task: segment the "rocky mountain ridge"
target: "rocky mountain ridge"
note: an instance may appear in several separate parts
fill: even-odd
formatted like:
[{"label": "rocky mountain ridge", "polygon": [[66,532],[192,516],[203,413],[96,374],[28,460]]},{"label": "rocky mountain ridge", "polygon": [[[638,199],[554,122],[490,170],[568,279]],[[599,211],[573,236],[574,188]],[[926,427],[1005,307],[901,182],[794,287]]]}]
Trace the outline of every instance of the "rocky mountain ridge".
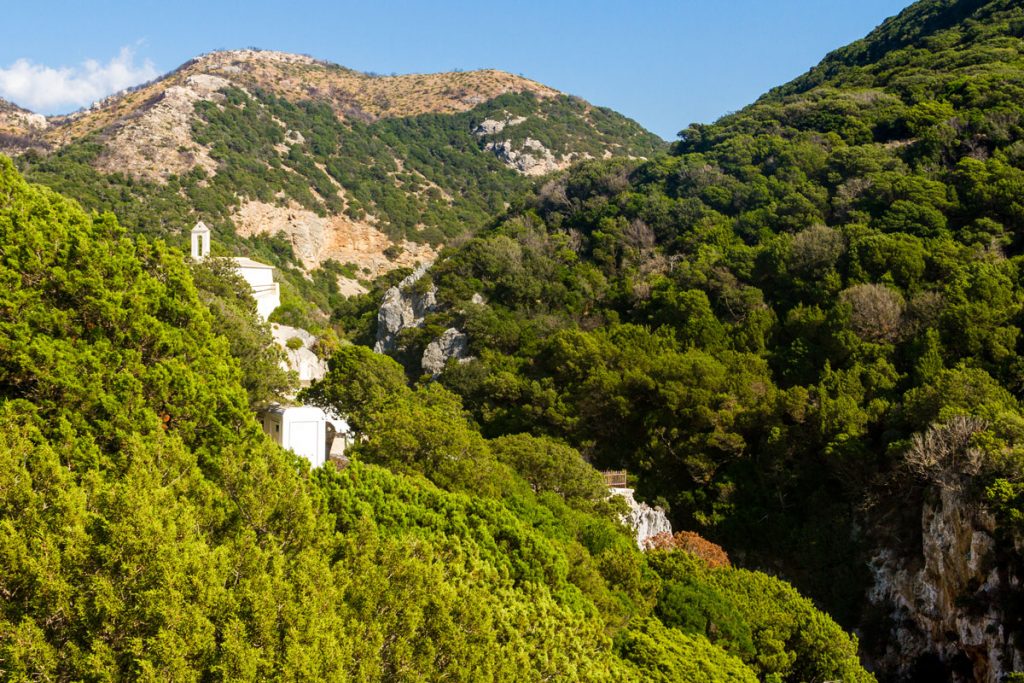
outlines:
[{"label": "rocky mountain ridge", "polygon": [[[183,242],[182,229],[202,219],[243,252],[246,240],[283,237],[297,266],[309,273],[329,261],[356,268],[345,284],[349,293],[388,270],[434,260],[438,246],[475,229],[533,183],[533,177],[557,171],[583,158],[649,155],[664,143],[626,118],[523,77],[494,70],[386,76],[366,74],[302,55],[248,49],[208,53],[153,81],[109,97],[71,115],[43,118],[13,106],[0,107],[0,151],[22,156],[20,164],[29,177],[76,198],[91,209],[113,211],[131,230]],[[106,196],[94,192],[98,185],[113,188]]]},{"label": "rocky mountain ridge", "polygon": [[[18,112],[34,116],[31,123],[18,124],[16,116],[8,125],[13,132],[33,135],[50,147],[59,147],[137,115],[158,104],[175,88],[206,90],[214,78],[219,88],[230,84],[240,88],[265,90],[289,99],[309,99],[328,103],[339,117],[369,121],[434,113],[448,114],[466,111],[484,102],[509,92],[529,92],[541,98],[557,97],[558,91],[526,78],[492,69],[458,72],[380,76],[360,72],[308,56],[268,50],[241,49],[210,52],[187,62],[160,78],[110,96],[71,114],[43,117],[7,103]],[[5,106],[0,105],[0,116],[4,115]]]},{"label": "rocky mountain ridge", "polygon": [[33,113],[5,100],[0,99],[0,153],[16,153],[33,146],[39,138],[41,132],[49,125],[45,116]]}]

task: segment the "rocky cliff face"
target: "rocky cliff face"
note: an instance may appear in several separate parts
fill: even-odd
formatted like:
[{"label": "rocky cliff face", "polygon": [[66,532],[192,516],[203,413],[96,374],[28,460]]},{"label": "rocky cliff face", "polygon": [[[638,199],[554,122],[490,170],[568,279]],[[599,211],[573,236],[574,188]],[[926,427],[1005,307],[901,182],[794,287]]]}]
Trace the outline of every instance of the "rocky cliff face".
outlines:
[{"label": "rocky cliff face", "polygon": [[[330,258],[342,264],[353,263],[358,265],[367,279],[373,279],[398,267],[413,267],[420,263],[436,260],[436,252],[430,245],[403,240],[396,242],[392,240],[368,220],[356,221],[346,215],[322,216],[294,204],[280,206],[257,201],[247,201],[231,216],[238,234],[247,237],[260,234],[271,235],[283,234],[290,243],[295,254],[307,270],[312,270]],[[397,246],[399,255],[390,257],[385,253]]]},{"label": "rocky cliff face", "polygon": [[611,488],[609,493],[624,498],[629,506],[629,510],[623,521],[634,530],[637,543],[640,550],[645,548],[644,541],[661,533],[667,533],[671,536],[672,530],[671,524],[664,511],[659,507],[652,507],[635,499],[634,490],[629,488]]},{"label": "rocky cliff face", "polygon": [[983,509],[969,503],[958,489],[929,490],[922,505],[920,546],[910,553],[901,553],[889,548],[877,550],[871,564],[874,582],[868,597],[871,603],[886,614],[890,625],[885,648],[874,663],[878,670],[894,672],[903,680],[940,680],[928,677],[942,674],[957,683],[1000,683],[1008,672],[1024,671],[1024,642],[1007,628],[1016,621],[1011,594],[1020,590],[1022,577],[998,558],[993,517]]},{"label": "rocky cliff face", "polygon": [[414,286],[425,274],[429,264],[425,264],[420,266],[411,274],[400,282],[398,286],[390,288],[386,293],[378,314],[378,328],[374,350],[378,353],[385,353],[394,350],[398,335],[402,330],[422,325],[425,316],[436,308],[436,287],[432,285],[423,292],[414,291]]},{"label": "rocky cliff face", "polygon": [[[403,330],[423,326],[426,315],[437,309],[436,286],[422,287],[416,286],[425,274],[429,264],[420,266],[396,286],[387,291],[378,313],[378,329],[374,350],[378,353],[389,353],[395,349],[398,337]],[[420,360],[420,370],[435,377],[443,371],[448,360],[454,358],[462,362],[469,360],[468,337],[465,333],[455,328],[448,328],[441,335],[426,346]]]}]

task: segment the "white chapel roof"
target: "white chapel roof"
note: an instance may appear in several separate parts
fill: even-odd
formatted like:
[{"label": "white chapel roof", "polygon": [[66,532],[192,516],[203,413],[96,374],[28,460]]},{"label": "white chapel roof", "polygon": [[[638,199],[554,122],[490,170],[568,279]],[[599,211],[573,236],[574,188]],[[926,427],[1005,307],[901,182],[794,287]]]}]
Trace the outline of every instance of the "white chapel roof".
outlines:
[{"label": "white chapel roof", "polygon": [[255,261],[247,257],[231,257],[238,267],[243,268],[248,268],[273,269],[273,266]]},{"label": "white chapel roof", "polygon": [[209,233],[211,229],[209,229],[202,220],[196,223],[191,232],[194,233]]}]

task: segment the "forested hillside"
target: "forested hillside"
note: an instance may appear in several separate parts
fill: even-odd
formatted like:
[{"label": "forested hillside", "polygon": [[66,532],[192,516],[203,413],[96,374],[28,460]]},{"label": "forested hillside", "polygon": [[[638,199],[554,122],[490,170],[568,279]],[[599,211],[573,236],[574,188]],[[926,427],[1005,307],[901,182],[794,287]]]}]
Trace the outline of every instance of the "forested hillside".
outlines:
[{"label": "forested hillside", "polygon": [[[1022,281],[1024,258],[1024,8],[1014,1],[923,1],[857,43],[836,52],[811,72],[714,124],[689,126],[669,154],[642,163],[622,160],[581,164],[556,178],[467,245],[446,252],[418,288],[436,285],[442,306],[403,338],[398,351],[414,376],[424,346],[450,326],[467,332],[473,361],[449,364],[440,382],[460,395],[488,438],[525,431],[566,440],[599,466],[629,468],[647,498],[668,504],[674,524],[710,536],[745,566],[765,568],[790,578],[847,626],[864,628],[868,655],[893,680],[999,680],[1021,661],[1020,587],[1024,511]],[[366,321],[347,309],[342,319],[355,331]]]},{"label": "forested hillside", "polygon": [[[922,0],[805,74],[713,124],[692,124],[668,151],[629,120],[508,75],[486,72],[457,80],[384,81],[292,56],[252,57],[240,82],[222,82],[228,61],[202,72],[187,64],[162,99],[131,94],[106,105],[100,118],[69,120],[60,150],[25,152],[16,163],[28,176],[109,214],[92,214],[21,177],[0,159],[0,275],[7,284],[0,296],[0,671],[9,678],[331,679],[572,680],[868,681],[856,648],[884,681],[1002,682],[1024,674],[1024,338],[1024,7],[1009,0]],[[302,398],[346,414],[360,435],[348,470],[310,470],[266,441],[249,411],[283,381],[264,372],[274,360],[254,352],[266,338],[229,276],[186,265],[173,246],[198,214],[216,226],[222,250],[255,255],[279,266],[285,299],[276,319],[326,330],[331,372]],[[437,298],[422,324],[399,334],[393,359],[370,353],[383,291],[406,273],[413,247],[450,245],[411,290]],[[640,496],[665,507],[682,535],[644,554],[636,549],[593,467],[628,468]],[[328,223],[383,230],[395,246],[377,271],[297,249]],[[133,122],[184,101],[179,172],[154,177],[151,141]],[[420,364],[426,346],[453,328],[467,335],[469,358],[452,359],[434,382]],[[263,218],[290,214],[286,236],[244,228],[254,206]],[[120,141],[136,152],[129,173],[111,172]],[[362,280],[369,293],[343,297],[338,279]],[[43,147],[54,132],[28,132]],[[438,107],[420,111],[419,92]]]},{"label": "forested hillside", "polygon": [[309,398],[344,410],[362,434],[350,468],[309,470],[305,462],[271,443],[252,415],[242,379],[253,371],[231,355],[240,327],[216,324],[209,310],[240,310],[222,273],[197,270],[201,294],[181,253],[146,237],[131,238],[111,215],[90,214],[50,190],[25,183],[5,157],[0,159],[0,535],[0,675],[4,680],[345,681],[495,680],[640,681],[873,680],[856,662],[856,641],[781,580],[730,567],[720,551],[696,555],[668,543],[647,555],[638,551],[595,471],[572,448],[545,438],[518,434],[488,441],[465,417],[458,397],[437,384],[410,390],[399,365],[358,346],[343,347],[332,359],[330,374]]},{"label": "forested hillside", "polygon": [[[114,211],[133,232],[184,241],[182,228],[199,216],[222,234],[226,243],[240,248],[231,218],[245,201],[290,204],[322,216],[340,213],[357,222],[372,213],[375,225],[395,238],[437,244],[461,235],[504,209],[504,201],[530,188],[528,179],[481,148],[506,137],[513,145],[528,138],[541,140],[547,149],[561,156],[598,157],[621,140],[636,139],[623,151],[648,156],[659,148],[652,136],[619,115],[597,109],[586,114],[587,104],[565,96],[538,99],[531,94],[506,94],[461,114],[430,114],[370,123],[338,120],[328,105],[310,101],[291,102],[266,90],[251,94],[239,89],[225,89],[223,100],[197,103],[192,133],[197,143],[207,147],[215,168],[209,171],[200,166],[162,183],[117,173],[103,173],[93,167],[106,149],[98,135],[74,143],[49,156],[32,153],[19,160],[21,168],[32,178],[82,200],[89,208]],[[497,132],[478,130],[482,121],[520,118],[524,121]]]}]

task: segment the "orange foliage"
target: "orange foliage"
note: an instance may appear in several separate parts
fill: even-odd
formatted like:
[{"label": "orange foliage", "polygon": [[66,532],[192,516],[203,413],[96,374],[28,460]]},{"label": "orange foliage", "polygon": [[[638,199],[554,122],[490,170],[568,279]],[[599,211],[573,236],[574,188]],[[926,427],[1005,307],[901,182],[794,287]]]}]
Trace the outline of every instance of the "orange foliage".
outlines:
[{"label": "orange foliage", "polygon": [[681,531],[673,535],[667,532],[660,533],[646,540],[645,547],[649,550],[663,550],[668,551],[679,550],[694,556],[710,568],[726,567],[731,566],[728,556],[722,547],[705,539],[695,532]]}]

